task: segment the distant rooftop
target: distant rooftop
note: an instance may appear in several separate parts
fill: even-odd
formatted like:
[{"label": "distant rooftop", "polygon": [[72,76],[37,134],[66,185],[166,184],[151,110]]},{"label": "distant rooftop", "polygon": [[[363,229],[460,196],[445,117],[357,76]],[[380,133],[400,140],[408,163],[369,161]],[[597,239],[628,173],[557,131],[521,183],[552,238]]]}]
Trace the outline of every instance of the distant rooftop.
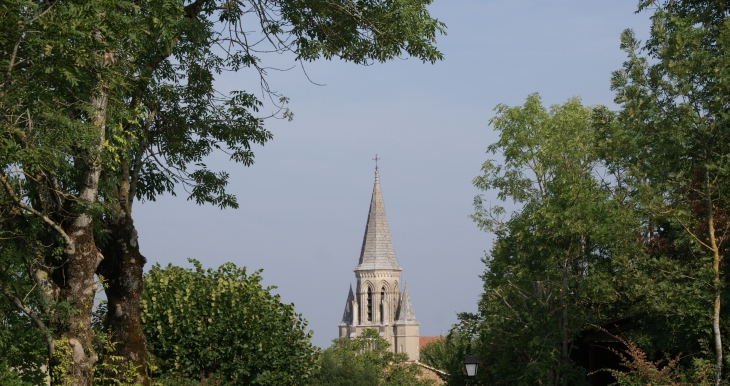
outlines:
[{"label": "distant rooftop", "polygon": [[446,338],[443,336],[420,336],[419,339],[419,347],[422,348],[427,344],[440,340],[444,340]]}]

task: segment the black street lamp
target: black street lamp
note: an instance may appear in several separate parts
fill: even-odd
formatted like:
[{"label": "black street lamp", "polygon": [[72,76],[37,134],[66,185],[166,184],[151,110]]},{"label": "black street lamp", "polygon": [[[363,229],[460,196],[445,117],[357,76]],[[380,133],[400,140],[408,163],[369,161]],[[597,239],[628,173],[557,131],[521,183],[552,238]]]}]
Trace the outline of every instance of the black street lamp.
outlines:
[{"label": "black street lamp", "polygon": [[477,373],[478,367],[478,363],[477,358],[470,353],[471,354],[467,355],[464,361],[464,365],[468,378],[469,376],[470,383],[473,383],[473,380]]}]

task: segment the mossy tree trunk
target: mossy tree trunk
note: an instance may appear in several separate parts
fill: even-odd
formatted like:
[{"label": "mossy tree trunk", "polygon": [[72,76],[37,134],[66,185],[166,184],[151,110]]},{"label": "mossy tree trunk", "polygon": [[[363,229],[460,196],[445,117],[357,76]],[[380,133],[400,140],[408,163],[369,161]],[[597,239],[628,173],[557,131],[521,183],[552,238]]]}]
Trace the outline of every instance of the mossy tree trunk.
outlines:
[{"label": "mossy tree trunk", "polygon": [[[146,259],[140,252],[137,233],[131,216],[124,215],[106,228],[110,232],[111,240],[102,248],[105,258],[99,267],[98,272],[105,280],[105,292],[108,304],[107,314],[104,320],[104,327],[110,335],[111,342],[115,342],[113,355],[123,358],[119,365],[125,366],[132,362],[137,372],[137,383],[146,386],[150,384],[147,366],[147,355],[146,340],[142,330],[139,306],[141,296],[143,289],[143,269]],[[107,375],[111,377],[117,377],[120,373]]]}]

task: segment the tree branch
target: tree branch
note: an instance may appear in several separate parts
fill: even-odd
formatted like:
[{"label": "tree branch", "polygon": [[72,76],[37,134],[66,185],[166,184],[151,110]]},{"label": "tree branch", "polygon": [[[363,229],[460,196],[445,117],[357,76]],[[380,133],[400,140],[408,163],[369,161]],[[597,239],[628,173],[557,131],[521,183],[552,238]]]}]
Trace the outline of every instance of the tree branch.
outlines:
[{"label": "tree branch", "polygon": [[703,246],[712,251],[713,251],[713,248],[708,245],[701,240],[675,215],[673,213],[673,216],[680,224],[686,231],[690,236]]},{"label": "tree branch", "polygon": [[52,337],[48,332],[48,328],[39,316],[34,313],[29,307],[24,304],[21,300],[14,296],[7,293],[3,293],[15,306],[18,309],[27,315],[36,325],[43,332],[45,336],[48,347],[49,353],[49,357],[53,356],[55,349],[55,345],[54,341]]},{"label": "tree branch", "polygon": [[67,247],[74,245],[73,241],[65,231],[56,223],[45,215],[31,207],[22,202],[15,194],[4,173],[0,173],[0,182],[15,204],[17,206],[31,213],[40,218],[50,226],[57,232],[58,232],[67,244]]}]

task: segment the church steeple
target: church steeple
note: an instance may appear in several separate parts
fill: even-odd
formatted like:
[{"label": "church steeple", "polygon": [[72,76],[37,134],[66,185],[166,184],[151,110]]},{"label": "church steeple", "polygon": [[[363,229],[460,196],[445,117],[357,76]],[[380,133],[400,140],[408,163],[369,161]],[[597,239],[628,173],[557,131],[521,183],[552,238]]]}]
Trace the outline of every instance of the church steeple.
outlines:
[{"label": "church steeple", "polygon": [[379,171],[376,163],[375,179],[365,232],[358,264],[354,271],[357,282],[356,286],[349,291],[342,319],[338,326],[340,338],[355,338],[368,329],[376,329],[389,344],[392,351],[407,354],[410,359],[417,361],[419,357],[419,324],[415,317],[407,287],[401,295],[401,268],[396,258],[387,221],[379,180]]},{"label": "church steeple", "polygon": [[392,243],[383,202],[379,181],[378,170],[376,166],[374,185],[368,217],[359,263],[354,271],[369,270],[402,270],[397,261]]}]

